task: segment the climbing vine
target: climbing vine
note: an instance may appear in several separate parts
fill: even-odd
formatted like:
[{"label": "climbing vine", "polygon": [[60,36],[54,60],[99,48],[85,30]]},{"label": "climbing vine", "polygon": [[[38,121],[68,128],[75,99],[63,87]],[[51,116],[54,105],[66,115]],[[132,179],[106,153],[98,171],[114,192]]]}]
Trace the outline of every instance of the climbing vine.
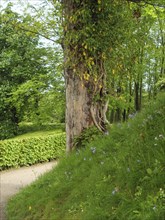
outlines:
[{"label": "climbing vine", "polygon": [[[128,9],[127,5],[123,5],[123,1],[107,1],[97,0],[93,1],[85,0],[84,1],[72,0],[66,10],[64,10],[64,19],[63,25],[64,31],[64,43],[63,41],[65,56],[65,66],[71,70],[72,70],[72,74],[77,75],[81,81],[83,87],[87,87],[90,94],[92,100],[91,105],[91,113],[95,124],[100,130],[105,131],[105,123],[107,123],[106,116],[108,96],[107,97],[108,89],[108,85],[106,67],[107,60],[111,59],[110,51],[120,44],[123,35],[122,32],[125,25],[125,18],[129,16]],[[96,109],[100,110],[96,113]]]}]

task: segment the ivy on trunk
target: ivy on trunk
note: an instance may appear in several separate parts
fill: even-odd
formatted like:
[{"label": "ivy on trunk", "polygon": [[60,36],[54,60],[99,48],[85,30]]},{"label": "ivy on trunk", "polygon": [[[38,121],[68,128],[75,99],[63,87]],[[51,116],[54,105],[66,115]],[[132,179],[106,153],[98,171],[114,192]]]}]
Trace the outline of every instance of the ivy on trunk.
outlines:
[{"label": "ivy on trunk", "polygon": [[63,42],[65,65],[66,99],[66,122],[67,144],[67,151],[69,152],[73,148],[74,138],[80,135],[83,130],[94,125],[102,132],[106,132],[106,125],[107,121],[106,116],[107,105],[108,101],[106,95],[106,73],[104,65],[104,49],[98,45],[98,39],[96,31],[99,29],[99,16],[101,8],[100,1],[85,1],[63,0],[63,11],[65,20],[63,24],[64,32],[64,40]]}]

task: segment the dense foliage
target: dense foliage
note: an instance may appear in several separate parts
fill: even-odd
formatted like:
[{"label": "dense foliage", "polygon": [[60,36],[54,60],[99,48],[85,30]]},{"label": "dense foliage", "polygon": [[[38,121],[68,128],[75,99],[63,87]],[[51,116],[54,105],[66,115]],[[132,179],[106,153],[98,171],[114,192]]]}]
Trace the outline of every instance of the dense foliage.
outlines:
[{"label": "dense foliage", "polygon": [[[130,114],[141,110],[147,100],[156,95],[158,91],[157,84],[164,76],[164,11],[162,7],[156,6],[150,2],[146,2],[142,5],[142,1],[124,1],[118,0],[114,1],[104,0],[97,0],[93,1],[87,0],[80,1],[78,0],[60,1],[61,4],[63,33],[61,37],[64,51],[64,59],[66,90],[66,122],[67,144],[67,151],[72,151],[74,137],[80,135],[84,129],[95,125],[102,133],[107,133],[107,123],[111,122],[127,120]],[[57,9],[56,4],[54,4],[55,11]],[[75,106],[83,106],[82,108]]]},{"label": "dense foliage", "polygon": [[[165,52],[164,27],[164,9],[160,1],[156,3],[149,2],[142,4],[143,1],[116,1],[100,0],[93,2],[87,0],[81,1],[73,1],[69,1],[75,6],[65,12],[63,25],[64,31],[64,41],[66,49],[66,65],[72,70],[72,74],[76,74],[80,77],[82,84],[87,85],[89,91],[93,96],[93,102],[98,102],[104,105],[105,100],[109,99],[109,109],[107,118],[112,122],[119,121],[125,121],[130,113],[141,110],[147,100],[155,96],[159,90],[157,83],[164,78],[165,70],[165,65],[164,58]],[[67,3],[63,2],[64,8]],[[81,68],[83,64],[85,67]],[[141,2],[141,4],[136,3]],[[69,8],[69,3],[67,7]]]},{"label": "dense foliage", "polygon": [[8,140],[0,141],[0,169],[5,169],[13,167],[25,166],[30,165],[37,163],[59,158],[63,156],[65,151],[65,135],[66,134],[62,133],[60,134],[56,134],[43,137],[31,137],[18,140]]},{"label": "dense foliage", "polygon": [[111,135],[100,138],[91,143],[84,149],[78,150],[65,159],[60,161],[58,167],[38,180],[13,198],[11,200],[8,205],[8,219],[27,219],[31,220],[46,219],[58,219],[69,220],[76,219],[82,220],[86,219],[95,220],[99,219],[118,220],[125,219],[130,220],[134,219],[139,220],[164,220],[165,212],[164,201],[165,203],[165,187],[164,183],[165,175],[164,171],[165,167],[164,161],[165,155],[165,138],[164,134],[165,128],[165,95],[163,94],[158,100],[153,103],[149,104],[148,108],[140,114],[137,115],[127,123],[115,125],[111,131]]},{"label": "dense foliage", "polygon": [[[18,123],[23,120],[30,121],[40,124],[48,122],[60,121],[65,122],[64,111],[65,100],[64,97],[64,82],[62,74],[63,62],[63,57],[59,43],[61,44],[64,50],[65,58],[65,67],[69,67],[76,76],[78,75],[81,80],[82,87],[87,85],[90,94],[93,98],[92,105],[103,106],[103,111],[105,104],[109,102],[107,109],[107,119],[112,123],[116,121],[125,121],[131,113],[140,110],[145,104],[147,100],[152,98],[158,93],[160,88],[164,88],[164,56],[165,52],[164,37],[164,9],[162,1],[151,1],[143,4],[144,1],[116,1],[100,0],[93,2],[86,0],[82,2],[73,0],[74,6],[70,11],[64,13],[64,5],[59,1],[52,1],[46,2],[43,0],[40,6],[33,5],[29,8],[33,16],[26,12],[22,15],[12,11],[12,3],[5,9],[1,10],[0,23],[1,27],[0,36],[0,46],[1,50],[0,55],[1,60],[0,65],[0,119],[1,123],[0,128],[0,139],[8,138],[15,135],[18,129]],[[47,44],[43,45],[43,38],[51,40]],[[67,46],[70,51],[65,51]],[[82,65],[86,68],[81,70]]]},{"label": "dense foliage", "polygon": [[19,122],[23,120],[37,123],[61,121],[64,120],[64,89],[62,77],[59,75],[61,70],[57,68],[59,59],[61,59],[60,54],[57,58],[51,47],[44,47],[38,35],[27,30],[31,24],[33,19],[29,13],[23,16],[11,10],[12,6],[10,3],[6,9],[1,10],[0,21],[0,82],[0,139],[10,138],[18,133]]}]

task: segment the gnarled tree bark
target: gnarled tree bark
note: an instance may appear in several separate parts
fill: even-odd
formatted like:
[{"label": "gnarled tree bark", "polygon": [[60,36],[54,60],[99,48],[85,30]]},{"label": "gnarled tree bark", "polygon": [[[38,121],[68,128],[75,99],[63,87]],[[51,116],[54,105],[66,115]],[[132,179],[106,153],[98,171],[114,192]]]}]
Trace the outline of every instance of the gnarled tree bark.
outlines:
[{"label": "gnarled tree bark", "polygon": [[[93,125],[97,127],[100,131],[105,132],[106,130],[106,112],[108,104],[104,98],[105,94],[105,76],[106,74],[103,67],[101,59],[97,58],[97,60],[93,59],[95,64],[97,63],[98,77],[97,82],[91,77],[84,57],[82,51],[82,42],[75,43],[72,35],[69,36],[68,33],[73,33],[75,30],[80,32],[83,27],[84,29],[84,24],[82,19],[72,22],[73,17],[77,9],[83,5],[87,1],[79,1],[78,3],[73,0],[63,0],[62,3],[63,8],[64,24],[63,23],[64,31],[64,39],[63,43],[65,66],[65,71],[66,95],[66,147],[67,152],[70,152],[73,148],[74,138],[80,135],[83,130]],[[90,2],[91,12],[92,13],[94,5],[98,2],[96,1]],[[98,100],[94,100],[94,96],[95,98],[97,94]],[[84,76],[88,73],[89,79]]]}]

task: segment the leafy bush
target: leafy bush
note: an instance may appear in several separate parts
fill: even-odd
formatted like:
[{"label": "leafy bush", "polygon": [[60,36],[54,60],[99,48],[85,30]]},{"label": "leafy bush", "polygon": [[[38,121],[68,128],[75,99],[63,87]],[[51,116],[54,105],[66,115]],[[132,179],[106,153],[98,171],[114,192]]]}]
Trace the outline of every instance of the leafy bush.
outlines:
[{"label": "leafy bush", "polygon": [[14,137],[15,136],[17,132],[17,128],[16,124],[15,124],[11,121],[12,120],[6,117],[5,119],[1,119],[1,116],[0,118],[0,140],[2,140]]},{"label": "leafy bush", "polygon": [[163,78],[160,78],[156,84],[157,89],[161,91],[164,91],[165,89],[165,77],[161,77]]},{"label": "leafy bush", "polygon": [[100,138],[102,134],[96,127],[92,126],[94,127],[91,127],[87,129],[86,129],[82,132],[80,136],[76,137],[74,141],[74,147],[77,148],[85,147],[86,145],[92,141],[97,137],[100,136]]},{"label": "leafy bush", "polygon": [[12,167],[16,167],[25,165],[29,165],[58,158],[64,154],[65,150],[65,134],[62,133],[62,134],[46,136],[47,137],[36,137],[28,138],[20,140],[8,140],[0,141],[0,169],[6,169]]}]

